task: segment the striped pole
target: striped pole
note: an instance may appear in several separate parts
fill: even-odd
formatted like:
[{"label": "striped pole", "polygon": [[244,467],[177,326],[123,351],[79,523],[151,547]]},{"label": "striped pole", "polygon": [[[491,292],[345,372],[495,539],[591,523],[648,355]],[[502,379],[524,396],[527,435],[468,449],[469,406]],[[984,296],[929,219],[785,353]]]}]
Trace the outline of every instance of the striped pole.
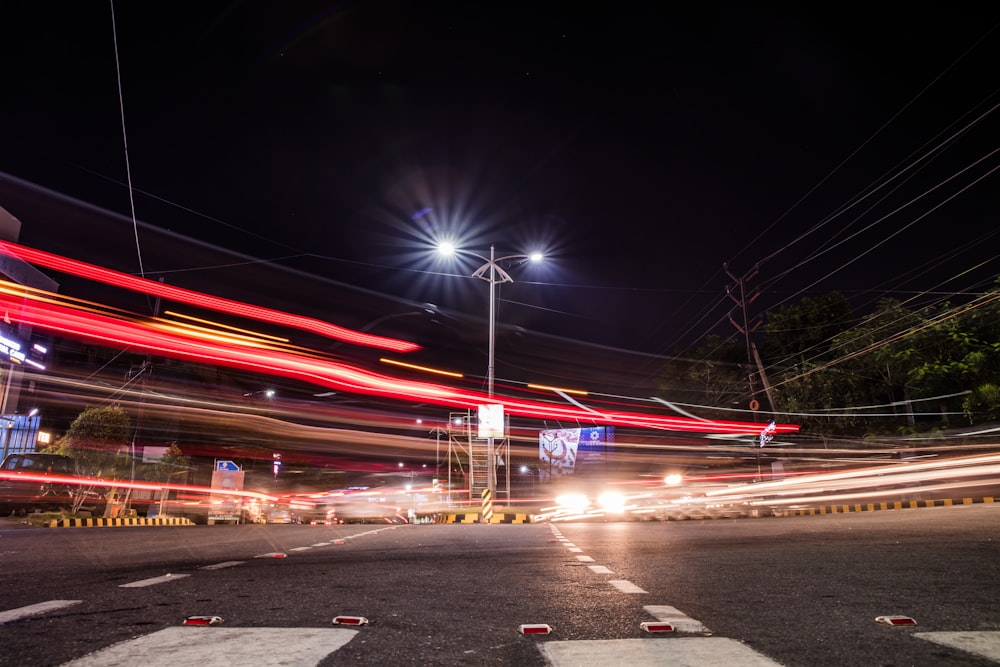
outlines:
[{"label": "striped pole", "polygon": [[493,513],[493,506],[492,493],[489,488],[484,488],[481,493],[482,499],[482,523],[489,523],[492,521]]}]

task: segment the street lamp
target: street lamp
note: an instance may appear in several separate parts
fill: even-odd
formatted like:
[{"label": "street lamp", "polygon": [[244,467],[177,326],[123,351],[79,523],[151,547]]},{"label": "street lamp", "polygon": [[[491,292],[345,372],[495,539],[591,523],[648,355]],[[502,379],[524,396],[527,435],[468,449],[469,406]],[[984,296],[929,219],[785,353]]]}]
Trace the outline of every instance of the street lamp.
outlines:
[{"label": "street lamp", "polygon": [[[542,253],[536,252],[529,254],[515,254],[496,257],[494,244],[490,245],[489,257],[475,252],[456,248],[452,243],[444,242],[438,245],[439,252],[445,255],[460,253],[475,257],[485,262],[472,273],[472,277],[481,279],[489,283],[489,332],[488,355],[488,373],[487,377],[488,397],[492,400],[494,395],[495,367],[496,303],[496,286],[506,282],[513,282],[513,278],[499,263],[516,260],[541,261],[543,257]],[[494,440],[491,434],[487,439],[488,480],[487,484],[491,497],[495,497],[496,486],[495,473]]]}]

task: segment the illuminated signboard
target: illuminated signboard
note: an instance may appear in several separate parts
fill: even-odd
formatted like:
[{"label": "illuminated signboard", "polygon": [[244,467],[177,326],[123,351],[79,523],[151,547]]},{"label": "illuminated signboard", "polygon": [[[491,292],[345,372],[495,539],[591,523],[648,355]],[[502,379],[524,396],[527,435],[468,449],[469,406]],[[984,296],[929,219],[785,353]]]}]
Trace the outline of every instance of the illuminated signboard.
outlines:
[{"label": "illuminated signboard", "polygon": [[26,356],[22,349],[22,344],[4,335],[0,335],[0,355],[12,362],[21,363],[25,361]]}]

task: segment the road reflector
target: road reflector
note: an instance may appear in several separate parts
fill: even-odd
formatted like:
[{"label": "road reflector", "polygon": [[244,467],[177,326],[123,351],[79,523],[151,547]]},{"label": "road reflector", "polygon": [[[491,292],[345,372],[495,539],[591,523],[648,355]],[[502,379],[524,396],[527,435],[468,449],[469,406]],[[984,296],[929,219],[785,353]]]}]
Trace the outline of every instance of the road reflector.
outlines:
[{"label": "road reflector", "polygon": [[665,622],[661,622],[643,622],[639,625],[641,629],[647,632],[673,632],[674,628],[672,624]]},{"label": "road reflector", "polygon": [[182,625],[205,626],[216,625],[222,623],[223,619],[218,616],[190,616],[185,619]]},{"label": "road reflector", "polygon": [[262,554],[255,557],[257,558],[286,558],[288,554],[280,552],[272,552],[270,553]]},{"label": "road reflector", "polygon": [[357,626],[366,625],[370,622],[367,618],[359,616],[341,616],[343,615],[334,617],[332,624]]},{"label": "road reflector", "polygon": [[552,630],[550,626],[546,624],[521,624],[518,629],[520,633],[525,635],[534,634],[549,634]]},{"label": "road reflector", "polygon": [[884,616],[880,616],[875,619],[876,622],[892,626],[913,626],[917,625],[916,621],[911,617],[899,615],[888,615]]},{"label": "road reflector", "polygon": [[342,545],[345,543],[343,539],[335,539],[333,542],[333,544],[338,545]]}]

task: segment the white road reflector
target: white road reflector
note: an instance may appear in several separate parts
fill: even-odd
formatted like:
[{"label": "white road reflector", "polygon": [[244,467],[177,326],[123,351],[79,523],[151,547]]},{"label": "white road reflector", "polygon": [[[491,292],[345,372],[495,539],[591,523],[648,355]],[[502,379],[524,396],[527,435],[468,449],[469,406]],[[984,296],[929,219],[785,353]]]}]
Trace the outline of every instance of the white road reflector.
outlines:
[{"label": "white road reflector", "polygon": [[662,622],[642,622],[639,627],[644,631],[652,633],[667,632],[674,632],[674,627],[670,623]]},{"label": "white road reflector", "polygon": [[222,618],[218,616],[190,616],[185,619],[182,625],[201,626],[217,625],[223,622]]},{"label": "white road reflector", "polygon": [[911,617],[899,615],[887,615],[883,616],[875,617],[875,622],[892,626],[913,626],[917,625],[916,621]]},{"label": "white road reflector", "polygon": [[338,615],[332,620],[333,624],[355,626],[366,625],[370,622],[367,618],[360,616],[350,616]]},{"label": "white road reflector", "polygon": [[523,624],[519,626],[518,631],[522,634],[526,635],[543,634],[549,634],[552,632],[552,628],[546,624]]}]

